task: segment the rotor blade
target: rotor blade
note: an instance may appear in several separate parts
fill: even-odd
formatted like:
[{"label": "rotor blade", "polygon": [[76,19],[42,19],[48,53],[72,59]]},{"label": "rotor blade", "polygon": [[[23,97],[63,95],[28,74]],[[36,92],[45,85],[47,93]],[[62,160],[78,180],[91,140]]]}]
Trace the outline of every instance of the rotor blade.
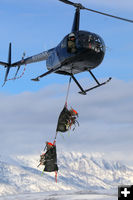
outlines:
[{"label": "rotor blade", "polygon": [[6,72],[4,82],[3,86],[4,86],[7,80],[8,75],[10,70],[10,66],[8,66]]},{"label": "rotor blade", "polygon": [[8,60],[8,64],[10,67],[11,63],[11,43],[9,43],[9,47]]},{"label": "rotor blade", "polygon": [[61,1],[67,4],[72,5],[76,7],[80,7],[78,8],[83,9],[93,12],[106,16],[114,18],[128,22],[133,23],[133,20],[128,19],[120,17],[106,13],[91,9],[84,7],[82,4],[78,3],[74,3],[70,1],[66,0],[58,0]]},{"label": "rotor blade", "polygon": [[80,9],[85,9],[84,5],[83,7],[82,4],[78,3],[74,3],[70,1],[66,0],[58,0],[64,3],[68,4]]},{"label": "rotor blade", "polygon": [[58,0],[65,3],[71,5],[75,6],[75,3],[72,2],[67,0]]},{"label": "rotor blade", "polygon": [[97,13],[103,15],[114,18],[125,21],[132,23],[133,23],[133,20],[128,19],[116,16],[109,14],[98,11],[86,8],[83,8],[86,10]]},{"label": "rotor blade", "polygon": [[11,67],[11,43],[9,43],[9,47],[8,58],[8,65],[6,71],[4,82],[3,86],[4,86],[7,80],[8,75]]}]

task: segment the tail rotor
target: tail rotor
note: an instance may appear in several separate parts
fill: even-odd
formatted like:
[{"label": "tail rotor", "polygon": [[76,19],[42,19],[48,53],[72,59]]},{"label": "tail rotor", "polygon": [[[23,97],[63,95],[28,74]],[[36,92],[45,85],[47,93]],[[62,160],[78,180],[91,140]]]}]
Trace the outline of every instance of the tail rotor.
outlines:
[{"label": "tail rotor", "polygon": [[8,62],[6,66],[5,65],[6,69],[7,67],[5,77],[3,85],[4,86],[7,80],[8,75],[11,67],[11,43],[9,43],[9,47],[8,58]]}]

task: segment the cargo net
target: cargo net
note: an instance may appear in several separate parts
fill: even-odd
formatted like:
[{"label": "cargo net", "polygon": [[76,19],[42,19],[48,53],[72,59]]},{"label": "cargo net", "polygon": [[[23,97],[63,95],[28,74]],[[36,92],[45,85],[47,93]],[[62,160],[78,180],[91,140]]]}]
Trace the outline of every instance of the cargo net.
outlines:
[{"label": "cargo net", "polygon": [[44,167],[42,174],[42,176],[44,172],[55,172],[55,180],[57,183],[57,173],[58,171],[57,160],[56,145],[54,140],[54,143],[46,142],[46,145],[44,149],[44,154],[43,152],[40,156],[40,162],[38,166],[39,167],[41,165],[45,166]]},{"label": "cargo net", "polygon": [[75,111],[72,107],[69,111],[68,109],[66,105],[65,105],[59,116],[57,126],[56,132],[64,132],[68,131],[72,129],[74,131],[76,127],[77,124],[79,127],[79,122],[77,121],[78,115],[77,111]]}]

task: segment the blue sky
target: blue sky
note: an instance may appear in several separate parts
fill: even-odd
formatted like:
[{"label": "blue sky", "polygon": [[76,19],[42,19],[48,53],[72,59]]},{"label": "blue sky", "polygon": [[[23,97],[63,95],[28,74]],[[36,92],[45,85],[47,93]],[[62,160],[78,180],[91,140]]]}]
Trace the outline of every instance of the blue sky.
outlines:
[{"label": "blue sky", "polygon": [[[108,156],[128,162],[133,164],[132,154],[133,148],[133,102],[133,95],[132,91],[133,85],[133,63],[132,59],[133,45],[133,24],[128,23],[95,14],[85,11],[81,11],[81,18],[80,29],[85,30],[99,34],[104,39],[106,46],[106,54],[104,60],[100,66],[92,71],[100,80],[106,80],[110,75],[113,79],[109,84],[93,91],[84,96],[79,95],[77,86],[73,83],[71,87],[69,101],[71,106],[75,108],[79,113],[79,117],[80,127],[73,133],[63,139],[60,134],[57,143],[59,149],[94,152],[106,152]],[[33,82],[29,80],[47,71],[45,61],[43,62],[27,65],[25,74],[20,80],[7,82],[5,86],[0,88],[0,150],[1,154],[12,154],[35,153],[39,154],[47,140],[52,141],[54,136],[58,117],[61,110],[64,104],[66,90],[68,81],[68,77],[54,74],[52,74],[44,78],[39,82]],[[27,57],[51,48],[57,45],[62,40],[64,36],[70,32],[73,20],[74,8],[64,4],[56,0],[25,0],[21,1],[15,0],[1,0],[0,13],[0,23],[1,27],[0,38],[0,60],[5,61],[7,60],[9,42],[12,42],[12,58],[13,62],[19,60],[25,50]],[[133,19],[133,0],[114,0],[110,1],[104,0],[83,0],[82,2],[86,7],[109,13],[123,17]],[[81,81],[85,88],[94,83],[88,73],[83,73],[75,76]],[[0,78],[1,86],[3,83],[5,71],[2,66],[0,69]],[[10,76],[16,72],[12,68]]]},{"label": "blue sky", "polygon": [[[57,45],[61,41],[64,36],[70,32],[73,20],[74,8],[56,0],[27,0],[20,1],[14,0],[1,0],[0,17],[1,31],[0,60],[5,61],[7,60],[8,46],[9,42],[12,42],[12,60],[13,62],[21,59],[23,52],[26,51],[26,56],[30,56],[41,52]],[[102,16],[86,11],[81,11],[81,18],[80,29],[85,30],[99,34],[104,40],[107,48],[105,57],[103,62],[99,67],[94,70],[95,75],[100,78],[106,78],[112,76],[112,77],[128,81],[132,80],[133,69],[132,58],[133,42],[132,38],[133,24],[128,23]],[[20,80],[14,81],[9,81],[4,88],[0,88],[1,92],[13,94],[20,93],[26,91],[37,91],[47,85],[58,83],[66,83],[69,78],[53,74],[44,78],[39,83],[35,83],[29,80],[33,78],[47,70],[44,62],[37,63],[28,65],[24,76]],[[127,18],[133,19],[132,10],[133,4],[131,0],[123,1],[118,0],[116,4],[114,0],[110,2],[103,0],[100,1],[96,0],[92,2],[83,0],[82,2],[86,7],[109,13]],[[1,75],[0,82],[3,83],[5,69],[1,68]],[[88,77],[89,73],[83,73],[77,76],[79,78]],[[16,70],[12,69],[9,77],[11,77]]]}]

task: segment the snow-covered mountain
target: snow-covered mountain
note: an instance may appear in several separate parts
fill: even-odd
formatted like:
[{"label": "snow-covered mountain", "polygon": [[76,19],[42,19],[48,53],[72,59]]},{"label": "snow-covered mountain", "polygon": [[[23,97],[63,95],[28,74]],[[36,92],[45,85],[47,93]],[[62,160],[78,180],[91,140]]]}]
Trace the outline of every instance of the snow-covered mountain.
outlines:
[{"label": "snow-covered mountain", "polygon": [[45,173],[42,176],[42,167],[38,168],[37,167],[39,159],[39,155],[18,156],[10,157],[6,157],[0,156],[0,194],[1,196],[9,194],[27,193],[32,192],[32,193],[37,192],[47,192],[68,191],[87,191],[96,192],[100,193],[101,191],[105,193],[113,192],[117,194],[117,186],[122,184],[126,185],[133,184],[133,168],[124,165],[119,162],[104,159],[102,154],[95,154],[97,153],[92,154],[72,152],[70,153],[66,152],[61,153],[61,151],[58,155],[58,162],[59,168],[58,179],[58,183],[55,183],[54,177],[54,173]]}]

